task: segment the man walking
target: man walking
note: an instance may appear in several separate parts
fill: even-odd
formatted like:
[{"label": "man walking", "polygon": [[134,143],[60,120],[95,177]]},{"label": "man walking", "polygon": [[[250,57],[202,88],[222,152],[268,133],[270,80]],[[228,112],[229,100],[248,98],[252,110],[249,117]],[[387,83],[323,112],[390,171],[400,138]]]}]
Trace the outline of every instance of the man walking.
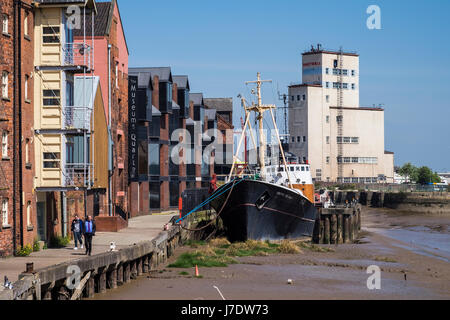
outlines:
[{"label": "man walking", "polygon": [[85,222],[84,221],[84,226],[83,230],[85,239],[86,251],[86,255],[87,255],[91,256],[92,248],[92,237],[95,236],[96,228],[95,222],[93,221],[91,216],[88,216]]},{"label": "man walking", "polygon": [[75,214],[74,218],[71,225],[71,230],[73,234],[75,245],[74,250],[78,250],[78,242],[80,243],[81,247],[82,250],[83,248],[82,236],[83,226],[83,222],[80,218],[79,220],[78,214]]}]

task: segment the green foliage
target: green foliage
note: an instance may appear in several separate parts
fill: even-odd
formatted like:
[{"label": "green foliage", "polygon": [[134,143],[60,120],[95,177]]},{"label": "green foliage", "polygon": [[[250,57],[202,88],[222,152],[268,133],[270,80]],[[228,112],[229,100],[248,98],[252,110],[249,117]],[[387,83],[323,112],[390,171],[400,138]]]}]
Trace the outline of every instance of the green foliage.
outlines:
[{"label": "green foliage", "polygon": [[47,250],[48,248],[48,247],[47,243],[44,243],[43,250]]},{"label": "green foliage", "polygon": [[192,253],[184,253],[179,257],[175,263],[169,265],[169,268],[191,268],[196,266],[201,267],[225,267],[231,263],[236,263],[235,260],[228,257],[220,256],[216,256],[208,255],[204,253],[196,251]]},{"label": "green foliage", "polygon": [[53,236],[50,241],[50,247],[53,248],[63,248],[67,246],[70,242],[70,238],[69,237]]},{"label": "green foliage", "polygon": [[16,255],[20,257],[26,257],[30,255],[33,251],[33,247],[31,245],[27,245],[17,250]]},{"label": "green foliage", "polygon": [[441,181],[438,175],[429,168],[425,166],[423,166],[417,170],[417,182],[420,184],[425,185],[431,183],[440,183]]},{"label": "green foliage", "polygon": [[399,174],[405,178],[405,180],[413,182],[414,180],[414,182],[418,180],[418,168],[408,162],[409,163],[404,164],[398,171]]},{"label": "green foliage", "polygon": [[36,239],[35,238],[33,245],[33,252],[37,252],[40,251],[40,244],[38,240]]}]

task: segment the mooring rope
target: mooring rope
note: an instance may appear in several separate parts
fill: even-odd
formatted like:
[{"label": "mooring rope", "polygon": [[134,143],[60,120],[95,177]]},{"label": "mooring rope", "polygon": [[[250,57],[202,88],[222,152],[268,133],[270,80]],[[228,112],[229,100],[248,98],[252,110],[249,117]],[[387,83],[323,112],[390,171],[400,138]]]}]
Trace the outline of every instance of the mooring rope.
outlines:
[{"label": "mooring rope", "polygon": [[223,194],[227,191],[230,190],[225,201],[224,202],[221,208],[217,214],[217,216],[206,225],[200,228],[196,229],[190,229],[180,225],[182,229],[186,230],[187,231],[196,232],[201,231],[205,229],[214,223],[220,216],[223,210],[228,202],[231,195],[235,186],[236,185],[243,181],[243,179],[236,183],[236,178],[233,182],[232,186],[223,191],[219,194],[211,198],[213,195],[206,200],[201,204],[195,208],[189,213],[182,218],[181,218],[176,221],[177,223],[183,220],[188,216],[196,211],[219,196]]}]

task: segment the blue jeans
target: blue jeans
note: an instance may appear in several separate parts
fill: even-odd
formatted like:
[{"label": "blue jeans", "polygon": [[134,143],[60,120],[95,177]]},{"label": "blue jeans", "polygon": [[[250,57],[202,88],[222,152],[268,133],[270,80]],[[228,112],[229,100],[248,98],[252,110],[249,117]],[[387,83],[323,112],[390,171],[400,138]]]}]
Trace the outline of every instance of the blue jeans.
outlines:
[{"label": "blue jeans", "polygon": [[80,243],[81,246],[83,244],[82,239],[82,237],[81,232],[74,232],[74,235],[75,247],[78,247],[78,240]]}]

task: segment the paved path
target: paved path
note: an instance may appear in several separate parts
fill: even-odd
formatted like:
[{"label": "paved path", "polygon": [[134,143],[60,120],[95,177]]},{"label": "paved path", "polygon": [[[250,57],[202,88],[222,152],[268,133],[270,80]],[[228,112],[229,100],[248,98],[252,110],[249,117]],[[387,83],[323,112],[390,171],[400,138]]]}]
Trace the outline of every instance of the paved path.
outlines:
[{"label": "paved path", "polygon": [[[159,215],[145,216],[130,219],[128,227],[116,233],[108,232],[97,232],[93,240],[93,248],[92,255],[109,251],[111,241],[116,243],[116,249],[120,249],[144,241],[150,241],[156,237],[163,229],[164,224],[170,221],[172,214],[163,214]],[[27,257],[22,257],[0,258],[0,291],[2,286],[5,274],[11,282],[18,280],[18,276],[25,271],[26,263],[33,262],[35,270],[68,261],[78,259],[84,256],[84,249],[79,249],[75,252],[73,241],[68,247],[60,249],[49,249],[33,253]]]}]

